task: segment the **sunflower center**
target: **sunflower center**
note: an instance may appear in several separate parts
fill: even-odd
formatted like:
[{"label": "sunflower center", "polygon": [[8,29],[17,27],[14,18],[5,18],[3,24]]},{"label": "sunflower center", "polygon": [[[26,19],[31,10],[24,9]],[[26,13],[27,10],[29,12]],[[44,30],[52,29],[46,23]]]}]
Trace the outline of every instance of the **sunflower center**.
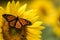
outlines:
[{"label": "sunflower center", "polygon": [[15,28],[10,28],[9,31],[11,35],[15,35],[19,33],[21,31]]},{"label": "sunflower center", "polygon": [[60,27],[60,16],[58,20],[58,24]]},{"label": "sunflower center", "polygon": [[45,8],[41,8],[42,15],[46,16],[47,15],[46,12]]},{"label": "sunflower center", "polygon": [[26,27],[21,27],[23,28],[19,29],[13,27],[9,27],[7,22],[5,22],[3,28],[2,27],[3,31],[3,38],[6,40],[25,40],[26,38]]}]

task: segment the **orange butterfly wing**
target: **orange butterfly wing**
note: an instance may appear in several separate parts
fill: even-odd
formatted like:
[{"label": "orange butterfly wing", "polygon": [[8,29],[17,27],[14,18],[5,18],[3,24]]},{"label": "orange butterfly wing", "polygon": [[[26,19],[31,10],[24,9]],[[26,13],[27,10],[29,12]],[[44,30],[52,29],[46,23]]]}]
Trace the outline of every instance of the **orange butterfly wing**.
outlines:
[{"label": "orange butterfly wing", "polygon": [[18,19],[16,23],[16,27],[15,25],[16,28],[20,28],[24,26],[31,25],[31,22],[27,20],[22,18],[18,18]]},{"label": "orange butterfly wing", "polygon": [[15,17],[13,16],[8,16],[7,19],[9,21],[11,21],[15,19]]},{"label": "orange butterfly wing", "polygon": [[1,15],[8,21],[8,25],[11,27],[14,27],[16,22],[16,17],[12,15],[6,14]]},{"label": "orange butterfly wing", "polygon": [[8,22],[10,27],[20,28],[24,26],[31,25],[31,22],[27,20],[22,18],[17,18],[19,17],[16,18],[15,16],[7,14],[4,14],[3,16]]},{"label": "orange butterfly wing", "polygon": [[15,27],[19,29],[22,27],[21,23],[17,20]]},{"label": "orange butterfly wing", "polygon": [[8,22],[13,20],[17,18],[16,17],[12,15],[6,14],[1,15],[5,18]]},{"label": "orange butterfly wing", "polygon": [[31,22],[25,19],[21,18],[19,18],[19,20],[23,26],[30,25],[31,25]]},{"label": "orange butterfly wing", "polygon": [[12,27],[14,27],[16,22],[16,20],[12,20],[14,21],[9,22],[9,26]]}]

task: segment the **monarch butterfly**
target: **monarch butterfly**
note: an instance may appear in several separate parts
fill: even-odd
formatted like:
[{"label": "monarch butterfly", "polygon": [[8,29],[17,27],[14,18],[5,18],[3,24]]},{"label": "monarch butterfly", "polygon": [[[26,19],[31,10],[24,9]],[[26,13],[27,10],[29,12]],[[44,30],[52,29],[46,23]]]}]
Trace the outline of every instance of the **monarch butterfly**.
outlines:
[{"label": "monarch butterfly", "polygon": [[4,19],[5,18],[7,20],[9,27],[20,29],[20,28],[25,26],[33,24],[31,22],[25,19],[16,17],[12,15],[8,14],[4,14],[2,15]]}]

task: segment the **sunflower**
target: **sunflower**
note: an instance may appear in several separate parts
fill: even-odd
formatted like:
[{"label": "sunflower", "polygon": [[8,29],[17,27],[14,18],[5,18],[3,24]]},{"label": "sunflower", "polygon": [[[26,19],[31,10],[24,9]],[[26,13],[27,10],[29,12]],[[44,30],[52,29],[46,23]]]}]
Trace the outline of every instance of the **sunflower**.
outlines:
[{"label": "sunflower", "polygon": [[60,28],[60,8],[57,9],[58,15],[54,24],[53,25],[53,29],[55,34],[59,37],[60,37],[60,30],[59,32]]},{"label": "sunflower", "polygon": [[33,0],[35,1],[31,3],[29,7],[33,9],[38,9],[38,15],[40,16],[40,20],[44,22],[48,27],[49,24],[50,28],[51,26],[53,30],[51,31],[53,31],[55,35],[60,37],[60,31],[59,31],[60,29],[60,7],[58,11],[59,11],[59,13],[58,13],[56,8],[54,6],[52,2],[53,1],[41,0]]},{"label": "sunflower", "polygon": [[[15,1],[12,1],[12,3],[9,1],[6,8],[5,9],[1,7],[0,7],[0,40],[8,39],[8,40],[20,40],[20,36],[19,36],[20,34],[17,34],[12,36],[10,36],[10,34],[8,33],[10,31],[6,32],[7,30],[10,30],[8,29],[9,26],[8,25],[7,21],[2,17],[3,14],[9,14],[10,15],[11,14],[11,15],[18,16],[19,18],[21,18],[28,20],[32,23],[32,25],[26,26],[26,31],[23,28],[24,32],[21,33],[23,34],[22,36],[25,35],[25,33],[26,33],[26,36],[24,37],[23,40],[26,40],[24,38],[26,38],[27,40],[40,40],[41,39],[41,34],[43,33],[40,31],[43,30],[44,28],[43,26],[39,26],[42,25],[42,22],[39,21],[39,16],[37,15],[36,10],[34,10],[33,9],[28,11],[26,10],[27,4],[25,4],[24,5],[20,7],[20,4],[19,1],[18,1],[15,3]],[[15,31],[17,30],[12,30],[12,32],[11,33],[13,33],[13,32],[16,33]],[[4,37],[5,35],[6,37]],[[2,28],[4,28],[2,29]],[[24,32],[26,32],[24,33]],[[4,34],[3,34],[4,33]]]},{"label": "sunflower", "polygon": [[54,24],[54,22],[55,22],[58,15],[57,14],[55,7],[54,7],[52,2],[51,1],[43,0],[36,0],[32,3],[31,4],[29,7],[33,9],[38,9],[38,14],[40,18],[40,20],[47,24]]}]

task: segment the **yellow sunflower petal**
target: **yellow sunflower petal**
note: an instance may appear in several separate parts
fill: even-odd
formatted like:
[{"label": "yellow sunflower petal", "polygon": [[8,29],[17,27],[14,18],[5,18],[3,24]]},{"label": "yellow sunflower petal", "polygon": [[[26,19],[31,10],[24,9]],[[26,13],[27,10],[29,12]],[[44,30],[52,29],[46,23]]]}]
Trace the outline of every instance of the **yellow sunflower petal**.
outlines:
[{"label": "yellow sunflower petal", "polygon": [[11,4],[11,14],[12,14],[16,16],[17,15],[16,12],[17,11],[15,5],[15,1],[13,0]]},{"label": "yellow sunflower petal", "polygon": [[28,37],[27,40],[41,40],[39,39],[35,39],[31,37]]},{"label": "yellow sunflower petal", "polygon": [[30,34],[39,35],[43,33],[39,31],[41,30],[31,29],[27,29],[27,33],[32,33]]},{"label": "yellow sunflower petal", "polygon": [[15,6],[15,1],[13,0],[12,3],[13,6]]},{"label": "yellow sunflower petal", "polygon": [[0,26],[0,33],[2,33],[2,30]]},{"label": "yellow sunflower petal", "polygon": [[[24,13],[21,17],[27,19],[33,23],[38,20],[39,20],[39,16],[37,16],[37,14],[36,10],[32,10],[34,9],[30,10]],[[34,16],[31,16],[32,15]],[[28,16],[28,17],[27,18],[27,16]]]},{"label": "yellow sunflower petal", "polygon": [[[31,17],[30,13],[31,14],[33,10],[30,10],[26,12],[22,15],[23,18],[28,19],[29,17],[30,15]],[[27,16],[28,16],[28,17],[27,17]]]},{"label": "yellow sunflower petal", "polygon": [[20,4],[18,0],[16,4],[15,3],[16,10],[18,10],[20,6]]},{"label": "yellow sunflower petal", "polygon": [[41,39],[41,36],[40,35],[36,35],[28,33],[26,38],[29,40],[29,38],[33,38],[31,40],[33,39],[34,40],[34,38],[37,39]]},{"label": "yellow sunflower petal", "polygon": [[2,14],[6,13],[5,12],[5,11],[1,6],[0,9],[0,27],[2,27],[3,23],[4,22],[2,18]]},{"label": "yellow sunflower petal", "polygon": [[25,12],[27,4],[24,4],[23,6],[19,8],[18,13],[20,14],[17,14],[19,17]]},{"label": "yellow sunflower petal", "polygon": [[34,17],[29,20],[33,23],[38,20],[39,20],[39,16],[36,16]]},{"label": "yellow sunflower petal", "polygon": [[0,40],[4,40],[2,34],[0,32]]},{"label": "yellow sunflower petal", "polygon": [[29,33],[28,32],[26,37],[28,38],[29,37],[40,39],[43,38],[39,35]]},{"label": "yellow sunflower petal", "polygon": [[40,21],[36,22],[32,25],[27,27],[28,28],[39,29],[37,30],[41,29],[40,30],[44,29],[44,27],[39,25],[42,25],[42,22],[38,22]]},{"label": "yellow sunflower petal", "polygon": [[10,10],[11,4],[9,1],[6,8],[6,13],[10,13],[11,9]]},{"label": "yellow sunflower petal", "polygon": [[[27,39],[33,40],[32,39],[35,40],[35,39],[38,40],[41,39],[41,36],[40,36],[42,33],[41,30],[43,30],[44,28],[43,26],[40,26],[42,24],[42,22],[40,22],[39,21],[32,24],[31,26],[27,26],[27,32],[26,33],[27,33]],[[34,39],[34,38],[36,38]],[[31,39],[30,38],[31,38]]]}]

